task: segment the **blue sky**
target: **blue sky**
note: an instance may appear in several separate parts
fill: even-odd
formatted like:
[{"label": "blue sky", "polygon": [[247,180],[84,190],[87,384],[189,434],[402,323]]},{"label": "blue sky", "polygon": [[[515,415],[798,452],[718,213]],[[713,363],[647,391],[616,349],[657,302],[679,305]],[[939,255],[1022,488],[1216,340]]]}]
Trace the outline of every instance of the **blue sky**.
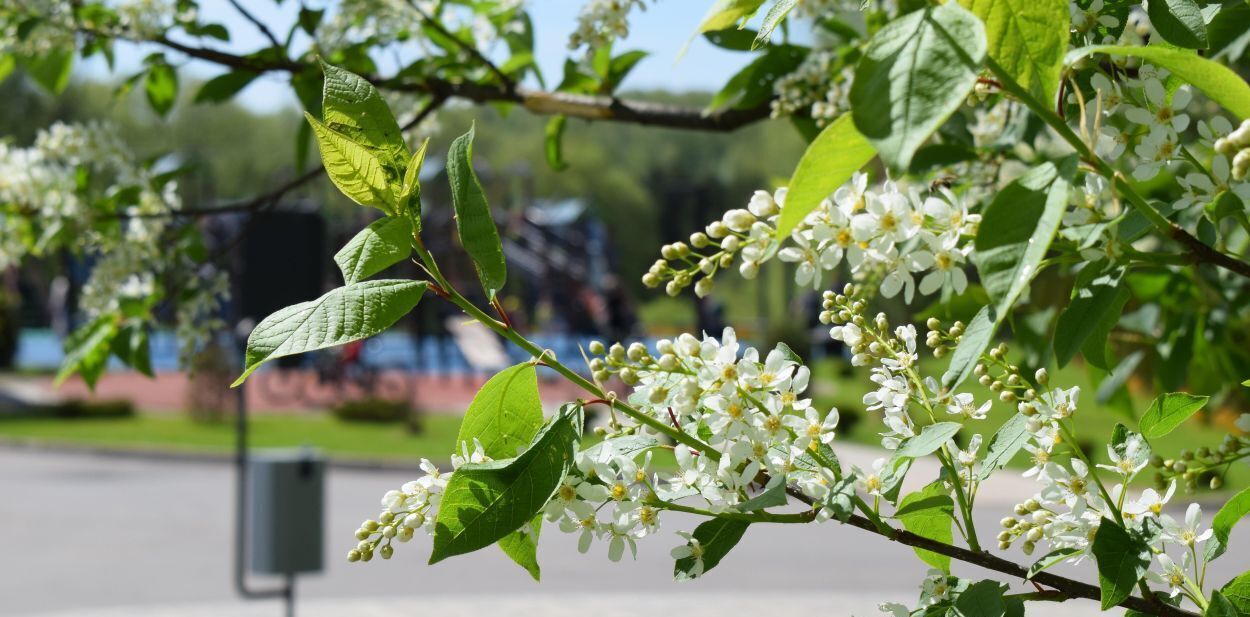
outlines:
[{"label": "blue sky", "polygon": [[[616,50],[641,49],[651,52],[626,81],[624,88],[715,91],[749,59],[747,55],[715,48],[699,36],[679,60],[679,54],[711,4],[711,0],[661,0],[655,3],[648,2],[647,11],[634,11],[630,37],[616,46]],[[568,35],[574,28],[582,0],[532,0],[529,5],[536,32],[536,58],[548,81],[558,81],[564,60],[570,52],[567,48]],[[222,23],[231,30],[233,41],[215,46],[232,52],[248,52],[263,46],[264,40],[254,27],[238,15],[226,0],[204,0],[200,7],[205,21]],[[295,103],[288,86],[277,74],[256,81],[240,94],[240,101],[255,110],[270,110]],[[293,3],[244,2],[244,4],[276,32],[285,34],[294,19]],[[138,71],[144,57],[151,49],[119,44],[114,74],[123,78]],[[222,72],[215,65],[194,61],[184,65],[184,76],[206,79]],[[79,69],[79,74],[93,78],[108,78],[109,70],[98,57]]]}]

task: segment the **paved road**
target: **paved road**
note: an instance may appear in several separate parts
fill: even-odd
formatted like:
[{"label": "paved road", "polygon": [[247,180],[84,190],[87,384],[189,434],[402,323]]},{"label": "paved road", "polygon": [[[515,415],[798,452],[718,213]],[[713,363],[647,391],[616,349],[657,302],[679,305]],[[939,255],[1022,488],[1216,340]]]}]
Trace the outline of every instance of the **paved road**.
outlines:
[{"label": "paved road", "polygon": [[[548,528],[540,553],[545,579],[539,586],[497,551],[489,550],[426,567],[430,541],[422,538],[399,548],[393,561],[351,565],[339,558],[355,543],[351,533],[363,518],[375,515],[378,496],[409,478],[406,473],[333,470],[328,477],[328,571],[300,580],[301,615],[399,616],[404,615],[641,615],[663,605],[687,616],[753,614],[779,610],[787,614],[872,615],[881,600],[913,601],[924,567],[902,546],[887,544],[861,531],[832,524],[818,526],[756,525],[718,569],[696,583],[673,584],[668,550],[678,542],[672,531],[693,527],[693,518],[668,514],[662,534],[641,543],[637,562],[610,564],[601,545],[585,556],[576,552],[575,539]],[[219,463],[160,462],[57,453],[0,449],[0,615],[81,615],[163,617],[279,615],[276,603],[237,601],[230,583],[232,491],[231,466]],[[990,530],[1025,486],[1005,483],[985,496],[983,529]],[[1097,613],[1093,602],[1064,608],[1065,617]],[[1227,559],[1217,563],[1217,581],[1231,576],[1236,566]],[[1236,537],[1233,552],[1250,550],[1250,544]],[[959,572],[970,577],[986,574],[968,566]],[[855,451],[843,458],[867,458],[871,453]]]}]

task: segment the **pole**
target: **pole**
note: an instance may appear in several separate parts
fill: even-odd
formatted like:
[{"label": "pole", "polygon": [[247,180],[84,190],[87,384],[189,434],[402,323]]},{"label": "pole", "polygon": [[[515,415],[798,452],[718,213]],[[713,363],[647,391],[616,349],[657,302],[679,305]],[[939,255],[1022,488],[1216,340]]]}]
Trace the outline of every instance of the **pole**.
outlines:
[{"label": "pole", "polygon": [[[285,606],[285,616],[294,617],[294,575],[286,574],[284,586],[276,588],[259,590],[250,588],[246,577],[248,498],[248,430],[246,392],[244,384],[240,384],[236,389],[235,448],[236,486],[234,584],[239,594],[246,599],[262,599],[283,598]],[[252,325],[245,320],[236,329],[234,340],[240,358],[244,357],[246,335],[250,330]]]}]

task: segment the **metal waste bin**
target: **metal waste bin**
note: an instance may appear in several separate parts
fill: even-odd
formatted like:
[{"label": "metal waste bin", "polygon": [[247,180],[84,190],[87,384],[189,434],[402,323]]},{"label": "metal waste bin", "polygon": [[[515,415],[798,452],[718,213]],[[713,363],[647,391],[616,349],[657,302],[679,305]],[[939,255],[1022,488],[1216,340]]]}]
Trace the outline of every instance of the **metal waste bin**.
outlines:
[{"label": "metal waste bin", "polygon": [[261,450],[253,453],[248,461],[250,517],[249,545],[252,571],[257,573],[287,575],[320,571],[323,563],[325,458],[313,450]]}]

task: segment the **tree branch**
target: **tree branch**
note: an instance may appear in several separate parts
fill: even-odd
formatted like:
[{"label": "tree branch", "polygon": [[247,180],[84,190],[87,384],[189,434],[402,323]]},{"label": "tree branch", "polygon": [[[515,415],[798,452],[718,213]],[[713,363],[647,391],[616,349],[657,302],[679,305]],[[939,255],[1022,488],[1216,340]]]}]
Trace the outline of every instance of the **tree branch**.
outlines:
[{"label": "tree branch", "polygon": [[422,19],[428,26],[440,34],[450,39],[459,47],[484,66],[497,77],[507,90],[515,90],[516,84],[509,76],[504,73],[490,60],[486,57],[475,47],[449,31],[438,21],[422,10],[415,0],[408,0],[408,4]]},{"label": "tree branch", "polygon": [[243,7],[237,0],[229,0],[229,2],[239,14],[251,23],[272,43],[273,47],[282,49],[284,47],[266,25]]}]

